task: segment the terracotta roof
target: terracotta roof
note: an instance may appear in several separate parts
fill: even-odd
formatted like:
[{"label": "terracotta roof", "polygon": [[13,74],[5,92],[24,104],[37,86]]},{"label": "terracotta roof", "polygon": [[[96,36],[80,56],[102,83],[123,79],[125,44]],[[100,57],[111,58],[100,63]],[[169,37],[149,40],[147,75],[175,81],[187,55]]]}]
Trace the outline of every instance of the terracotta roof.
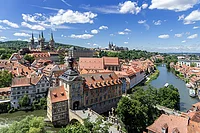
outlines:
[{"label": "terracotta roof", "polygon": [[82,71],[82,69],[87,69],[85,70],[90,69],[94,69],[95,71],[95,69],[99,70],[104,69],[103,58],[79,58],[79,67]]},{"label": "terracotta roof", "polygon": [[18,53],[13,53],[9,59],[10,60],[12,61],[14,56],[16,59],[17,60],[21,60],[22,59],[22,55],[21,57]]},{"label": "terracotta roof", "polygon": [[32,53],[31,55],[36,58],[46,58],[50,57],[49,53]]},{"label": "terracotta roof", "polygon": [[183,117],[171,115],[167,115],[163,114],[155,121],[154,122],[154,123],[148,127],[147,128],[148,130],[158,133],[162,133],[162,128],[165,123],[168,125],[168,132],[171,133],[176,129],[177,131],[178,129],[180,133],[187,133],[188,119]]},{"label": "terracotta roof", "polygon": [[194,122],[195,121],[191,121],[190,120],[189,125],[187,128],[187,132],[190,133],[200,133],[200,123]]},{"label": "terracotta roof", "polygon": [[7,92],[11,91],[11,88],[9,87],[3,87],[5,88],[0,88],[0,92]]},{"label": "terracotta roof", "polygon": [[35,71],[29,67],[23,65],[18,62],[13,62],[12,65],[12,69],[10,70],[14,76],[27,76],[31,74],[31,73]]},{"label": "terracotta roof", "polygon": [[85,82],[88,87],[86,87],[86,89],[89,88],[89,89],[98,88],[104,86],[108,86],[116,84],[120,84],[122,83],[118,76],[113,72],[104,72],[100,73],[96,73],[88,74],[84,74],[80,75],[85,79]]},{"label": "terracotta roof", "polygon": [[18,78],[17,76],[17,78],[13,78],[12,81],[12,86],[10,87],[16,87],[25,86],[36,85],[40,80],[43,76],[44,75],[38,75],[40,76],[33,75],[35,76],[27,77],[22,77]]},{"label": "terracotta roof", "polygon": [[50,89],[50,94],[51,102],[54,103],[68,100],[64,87],[64,85],[61,86],[53,88]]},{"label": "terracotta roof", "polygon": [[104,65],[109,65],[118,66],[119,64],[119,58],[117,57],[103,57],[104,63]]}]

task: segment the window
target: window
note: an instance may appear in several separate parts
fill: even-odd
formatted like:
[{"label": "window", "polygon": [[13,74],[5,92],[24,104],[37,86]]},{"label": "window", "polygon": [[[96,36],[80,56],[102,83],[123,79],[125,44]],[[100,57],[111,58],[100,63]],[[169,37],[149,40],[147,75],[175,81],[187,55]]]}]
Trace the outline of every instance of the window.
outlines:
[{"label": "window", "polygon": [[96,98],[95,102],[99,101],[98,100],[98,98]]},{"label": "window", "polygon": [[42,84],[42,87],[46,86],[44,85],[46,84]]},{"label": "window", "polygon": [[86,105],[88,105],[88,100],[86,100]]},{"label": "window", "polygon": [[93,99],[91,99],[91,105],[93,103]]},{"label": "window", "polygon": [[106,93],[104,96],[104,99],[106,99]]},{"label": "window", "polygon": [[88,92],[86,92],[86,96],[88,96]]},{"label": "window", "polygon": [[102,101],[102,97],[101,96],[99,100]]}]

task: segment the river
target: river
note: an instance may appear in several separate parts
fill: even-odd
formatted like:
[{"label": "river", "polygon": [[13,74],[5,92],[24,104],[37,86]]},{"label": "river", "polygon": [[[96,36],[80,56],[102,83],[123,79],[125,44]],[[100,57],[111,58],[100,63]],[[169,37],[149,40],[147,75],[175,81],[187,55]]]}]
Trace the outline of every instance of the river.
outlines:
[{"label": "river", "polygon": [[159,77],[157,79],[152,81],[151,84],[152,86],[156,88],[160,88],[164,86],[166,82],[167,83],[168,83],[176,87],[177,88],[178,88],[180,95],[180,111],[185,112],[189,109],[191,108],[192,104],[199,102],[198,98],[191,98],[189,95],[189,91],[185,84],[185,82],[180,79],[173,74],[172,72],[168,71],[166,67],[164,66],[158,66],[157,68],[160,72]]},{"label": "river", "polygon": [[[185,82],[176,77],[172,72],[169,72],[165,66],[159,66],[157,67],[160,72],[160,73],[157,79],[152,81],[151,84],[153,86],[156,88],[160,88],[164,86],[166,82],[167,83],[174,85],[177,89],[178,88],[180,95],[180,110],[184,112],[191,108],[192,104],[199,102],[198,98],[192,98],[189,96],[189,92],[187,87],[185,86]],[[14,113],[8,114],[10,113],[0,114],[0,128],[5,125],[10,124],[14,121],[18,121],[24,118],[28,115],[32,115],[46,117],[46,110],[38,110],[30,112],[19,111]],[[55,128],[52,130],[57,131],[60,129],[55,129]]]}]

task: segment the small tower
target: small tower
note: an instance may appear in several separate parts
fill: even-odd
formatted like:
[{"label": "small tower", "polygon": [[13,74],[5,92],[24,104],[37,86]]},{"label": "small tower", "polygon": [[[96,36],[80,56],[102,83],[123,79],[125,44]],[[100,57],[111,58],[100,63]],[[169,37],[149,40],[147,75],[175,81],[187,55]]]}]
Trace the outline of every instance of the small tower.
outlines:
[{"label": "small tower", "polygon": [[43,31],[41,34],[40,43],[40,49],[42,52],[45,48],[44,47],[45,39],[43,35]]},{"label": "small tower", "polygon": [[51,31],[51,34],[49,44],[50,50],[54,50],[54,48],[55,42],[53,37],[53,33]]},{"label": "small tower", "polygon": [[80,109],[83,107],[83,79],[76,70],[75,71],[73,67],[74,61],[74,59],[70,57],[69,59],[68,57],[68,69],[64,74],[59,77],[60,81],[60,86],[63,85],[64,85],[65,90],[69,99],[68,101],[69,109],[75,110]]},{"label": "small tower", "polygon": [[30,50],[33,49],[35,44],[34,43],[34,37],[32,32],[32,38],[31,36],[29,48]]}]

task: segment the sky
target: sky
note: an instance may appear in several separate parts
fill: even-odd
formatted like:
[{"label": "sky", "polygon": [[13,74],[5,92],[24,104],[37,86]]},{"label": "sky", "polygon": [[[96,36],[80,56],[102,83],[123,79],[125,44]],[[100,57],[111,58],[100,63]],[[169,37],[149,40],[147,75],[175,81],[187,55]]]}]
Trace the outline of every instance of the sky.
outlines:
[{"label": "sky", "polygon": [[33,32],[36,42],[39,34],[43,31],[47,42],[50,38],[50,33],[54,33],[54,40],[61,43],[94,48],[98,47],[103,48],[108,47],[108,43],[111,42],[119,47],[124,46],[130,49],[136,49],[160,52],[200,52],[200,0],[129,0],[53,0],[0,0],[0,41],[17,40],[22,40],[29,41],[29,40]]}]

